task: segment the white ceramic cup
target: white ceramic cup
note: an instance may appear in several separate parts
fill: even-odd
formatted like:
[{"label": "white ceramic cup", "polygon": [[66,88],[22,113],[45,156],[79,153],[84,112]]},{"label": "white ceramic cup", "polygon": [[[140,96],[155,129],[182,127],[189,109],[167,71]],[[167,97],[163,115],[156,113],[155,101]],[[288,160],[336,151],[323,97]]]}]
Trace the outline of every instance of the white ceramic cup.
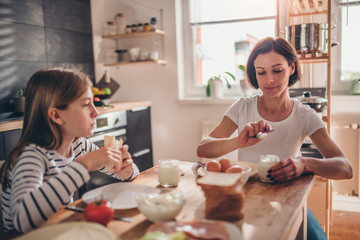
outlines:
[{"label": "white ceramic cup", "polygon": [[280,161],[279,157],[276,155],[260,155],[259,158],[259,160],[257,164],[258,168],[258,175],[260,180],[264,182],[274,182],[269,178],[267,177],[269,168],[270,168],[276,164]]},{"label": "white ceramic cup", "polygon": [[180,178],[179,160],[170,159],[168,160],[159,160],[158,167],[158,176],[160,185],[164,187],[173,187],[178,185]]},{"label": "white ceramic cup", "polygon": [[150,59],[153,60],[158,60],[159,56],[159,52],[157,51],[152,51],[150,54]]}]

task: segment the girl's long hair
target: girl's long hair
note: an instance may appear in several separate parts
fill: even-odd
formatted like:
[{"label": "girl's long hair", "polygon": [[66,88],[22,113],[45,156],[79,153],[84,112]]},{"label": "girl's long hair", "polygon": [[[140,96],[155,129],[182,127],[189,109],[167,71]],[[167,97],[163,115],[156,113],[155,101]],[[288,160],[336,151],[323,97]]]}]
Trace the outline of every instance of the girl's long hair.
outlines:
[{"label": "girl's long hair", "polygon": [[61,68],[53,68],[49,69],[42,69],[33,74],[27,84],[25,95],[25,106],[22,133],[20,139],[7,157],[6,161],[1,168],[0,182],[5,190],[9,185],[9,181],[8,170],[12,168],[16,163],[18,155],[26,145],[33,143],[47,149],[57,149],[62,143],[62,135],[59,126],[48,117],[48,112],[51,108],[66,109],[69,104],[81,96],[88,88],[92,86],[92,83],[87,75],[81,72],[73,70]]}]

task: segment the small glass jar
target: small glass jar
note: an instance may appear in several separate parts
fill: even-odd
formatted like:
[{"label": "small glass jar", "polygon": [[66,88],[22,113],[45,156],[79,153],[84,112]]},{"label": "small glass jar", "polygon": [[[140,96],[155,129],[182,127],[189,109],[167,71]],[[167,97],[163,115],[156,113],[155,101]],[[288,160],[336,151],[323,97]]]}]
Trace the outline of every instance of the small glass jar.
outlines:
[{"label": "small glass jar", "polygon": [[127,25],[126,28],[126,33],[132,33],[132,29],[131,25]]},{"label": "small glass jar", "polygon": [[142,23],[139,23],[137,26],[137,32],[143,32],[144,31],[144,27]]},{"label": "small glass jar", "polygon": [[121,13],[119,13],[115,15],[116,28],[117,34],[125,34],[126,30],[126,21],[125,14]]},{"label": "small glass jar", "polygon": [[151,30],[150,25],[149,23],[145,23],[144,26],[144,31],[147,32]]},{"label": "small glass jar", "polygon": [[102,29],[102,34],[106,36],[107,35],[115,35],[116,33],[116,25],[114,21],[110,20],[109,21],[105,21],[103,24]]},{"label": "small glass jar", "polygon": [[153,16],[150,20],[151,28],[150,27],[151,31],[155,31],[157,28],[157,19],[154,17]]},{"label": "small glass jar", "polygon": [[137,32],[137,26],[138,25],[134,24],[130,27],[132,27],[132,32]]},{"label": "small glass jar", "polygon": [[258,170],[258,175],[261,181],[266,182],[274,182],[269,178],[267,177],[269,168],[270,168],[276,164],[280,161],[279,157],[276,155],[260,155],[259,158],[259,160],[257,164]]}]

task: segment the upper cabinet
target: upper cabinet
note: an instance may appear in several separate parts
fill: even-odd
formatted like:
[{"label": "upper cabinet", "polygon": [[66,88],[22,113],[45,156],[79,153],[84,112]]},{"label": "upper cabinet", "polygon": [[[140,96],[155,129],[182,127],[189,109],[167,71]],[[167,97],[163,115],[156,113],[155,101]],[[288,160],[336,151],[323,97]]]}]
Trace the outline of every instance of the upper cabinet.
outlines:
[{"label": "upper cabinet", "polygon": [[[128,64],[151,63],[164,64],[168,63],[165,59],[164,41],[165,31],[161,28],[164,28],[159,23],[159,19],[152,17],[149,22],[134,24],[126,24],[125,22],[121,25],[122,19],[121,21],[122,13],[119,18],[117,14],[115,17],[115,21],[108,21],[104,22],[103,27],[102,41],[105,55],[104,64],[106,66],[116,66]],[[160,23],[162,23],[162,10],[160,10]]]}]

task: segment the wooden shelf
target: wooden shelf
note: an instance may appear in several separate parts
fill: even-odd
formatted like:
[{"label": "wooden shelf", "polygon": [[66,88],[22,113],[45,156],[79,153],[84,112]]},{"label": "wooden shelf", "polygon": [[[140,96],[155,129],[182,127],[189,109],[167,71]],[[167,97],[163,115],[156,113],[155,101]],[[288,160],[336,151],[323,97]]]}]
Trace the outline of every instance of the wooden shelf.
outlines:
[{"label": "wooden shelf", "polygon": [[327,0],[285,0],[285,2],[288,8],[289,14],[289,16],[302,16],[318,14],[327,14],[328,10],[328,4]]},{"label": "wooden shelf", "polygon": [[166,62],[168,61],[164,60],[158,59],[160,60],[148,60],[142,61],[126,62],[120,62],[108,64],[103,64],[106,66],[117,66],[124,65],[135,64],[148,63],[163,64],[163,65],[168,63]]},{"label": "wooden shelf", "polygon": [[154,30],[156,31],[143,32],[139,32],[129,33],[113,35],[104,35],[102,36],[103,38],[114,39],[128,38],[135,37],[142,37],[156,35],[164,35],[166,34],[165,31],[158,29]]},{"label": "wooden shelf", "polygon": [[299,62],[303,64],[312,63],[324,63],[328,62],[328,55],[326,54],[319,54],[305,53],[303,54],[299,54],[298,56]]}]

